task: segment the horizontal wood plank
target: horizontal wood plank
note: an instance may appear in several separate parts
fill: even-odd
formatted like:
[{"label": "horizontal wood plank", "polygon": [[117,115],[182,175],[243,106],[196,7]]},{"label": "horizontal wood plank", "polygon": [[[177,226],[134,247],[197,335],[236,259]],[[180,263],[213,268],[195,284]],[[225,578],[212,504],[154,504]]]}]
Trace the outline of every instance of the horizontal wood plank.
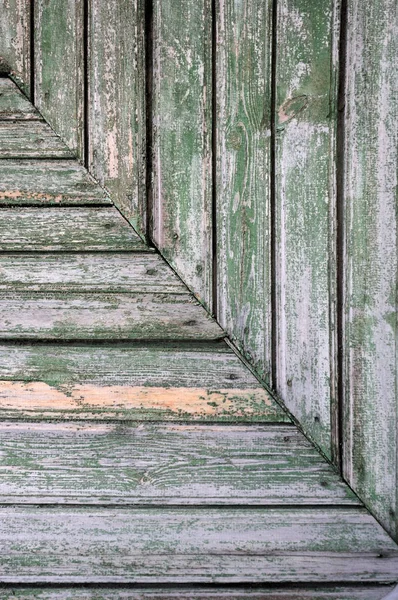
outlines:
[{"label": "horizontal wood plank", "polygon": [[0,542],[2,550],[0,582],[116,583],[175,582],[189,583],[278,582],[348,582],[395,583],[398,570],[398,548],[372,517],[363,509],[234,509],[126,508],[68,508],[20,507],[0,508]]},{"label": "horizontal wood plank", "polygon": [[298,430],[291,426],[258,426],[163,424],[142,424],[131,427],[118,424],[50,423],[0,423],[1,452],[0,459],[0,503],[133,504],[235,504],[258,505],[341,504],[360,505],[355,495]]},{"label": "horizontal wood plank", "polygon": [[41,121],[0,121],[0,158],[73,158],[73,154],[62,141],[51,129],[47,124]]},{"label": "horizontal wood plank", "polygon": [[17,120],[21,119],[25,120],[37,119],[43,119],[37,110],[23,94],[12,80],[7,78],[0,78],[0,120]]},{"label": "horizontal wood plank", "polygon": [[83,339],[106,340],[119,339],[123,340],[158,339],[217,339],[225,336],[222,330],[190,293],[182,294],[97,294],[22,292],[4,292],[0,293],[0,338],[27,339],[55,339],[76,340]]},{"label": "horizontal wood plank", "polygon": [[46,291],[80,291],[113,292],[168,293],[187,293],[187,288],[158,254],[138,253],[107,253],[106,255],[93,253],[78,253],[72,254],[50,253],[42,254],[22,253],[12,254],[6,253],[0,254],[0,290],[11,289],[15,290]]},{"label": "horizontal wood plank", "polygon": [[13,205],[80,205],[88,204],[111,205],[112,203],[109,197],[98,184],[94,181],[86,170],[77,161],[63,160],[16,160],[9,159],[0,161],[0,204]]},{"label": "horizontal wood plank", "polygon": [[290,422],[288,417],[224,342],[180,342],[176,343],[164,342],[152,344],[84,345],[34,344],[36,345],[10,343],[0,346],[0,404],[1,418],[38,419],[61,419],[124,420],[129,419],[158,420],[243,421],[278,422]]},{"label": "horizontal wood plank", "polygon": [[92,250],[105,251],[152,251],[141,240],[132,228],[123,218],[115,208],[79,207],[37,207],[33,208],[2,207],[0,211],[0,251],[88,251]]}]

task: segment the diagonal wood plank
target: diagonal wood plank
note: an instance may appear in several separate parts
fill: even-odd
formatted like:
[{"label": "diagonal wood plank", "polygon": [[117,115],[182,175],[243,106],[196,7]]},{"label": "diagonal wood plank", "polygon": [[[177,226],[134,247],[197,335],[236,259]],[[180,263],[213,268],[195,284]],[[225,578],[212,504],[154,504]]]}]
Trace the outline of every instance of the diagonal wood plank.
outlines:
[{"label": "diagonal wood plank", "polygon": [[11,80],[7,78],[0,78],[0,120],[17,120],[22,119],[33,120],[43,120],[40,114],[37,110]]},{"label": "diagonal wood plank", "polygon": [[55,133],[51,129],[45,122],[33,120],[27,121],[20,121],[0,121],[0,158],[74,158],[73,154]]},{"label": "diagonal wood plank", "polygon": [[214,583],[341,582],[395,583],[398,571],[398,549],[377,522],[363,509],[237,509],[123,508],[100,508],[22,507],[16,506],[0,508],[1,582],[35,583],[96,583],[193,582]]}]

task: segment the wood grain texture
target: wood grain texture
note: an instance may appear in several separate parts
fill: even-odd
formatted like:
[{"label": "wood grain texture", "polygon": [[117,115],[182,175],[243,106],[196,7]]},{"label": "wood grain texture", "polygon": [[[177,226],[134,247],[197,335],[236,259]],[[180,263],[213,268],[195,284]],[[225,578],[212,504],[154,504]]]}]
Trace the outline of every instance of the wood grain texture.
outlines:
[{"label": "wood grain texture", "polygon": [[153,137],[152,234],[154,242],[162,253],[196,295],[208,308],[212,309],[212,169],[211,144],[212,117],[211,46],[211,0],[188,0],[182,4],[167,0],[156,0],[154,4],[153,31]]},{"label": "wood grain texture", "polygon": [[100,293],[26,292],[0,291],[0,339],[33,339],[96,340],[187,339],[217,339],[224,336],[223,331],[190,294],[126,294]]},{"label": "wood grain texture", "polygon": [[113,200],[127,218],[141,234],[146,234],[146,194],[145,171],[146,167],[145,114],[145,66],[144,43],[144,0],[131,0],[130,2],[89,0],[89,71],[88,75],[89,95],[89,157],[89,168],[94,175],[109,191]]},{"label": "wood grain texture", "polygon": [[37,110],[33,106],[12,80],[8,78],[0,78],[0,120],[34,119],[41,119],[41,117]]},{"label": "wood grain texture", "polygon": [[334,321],[335,299],[334,246],[335,224],[335,133],[337,108],[336,51],[337,1],[323,0],[315,3],[310,0],[283,0],[279,3],[277,21],[276,91],[276,229],[275,233],[276,245],[276,375],[278,392],[304,429],[327,455],[331,457],[331,413],[335,392],[335,325]]},{"label": "wood grain texture", "polygon": [[51,129],[48,124],[40,121],[8,121],[0,121],[0,158],[73,158],[73,154],[55,133]]},{"label": "wood grain texture", "polygon": [[4,61],[11,69],[12,76],[16,78],[23,87],[25,92],[30,95],[30,63],[31,59],[30,52],[30,0],[0,0],[0,63]]},{"label": "wood grain texture", "polygon": [[360,505],[353,493],[304,437],[292,426],[262,426],[150,424],[140,424],[134,427],[104,424],[64,423],[0,423],[2,446],[0,460],[0,503],[102,504],[171,504],[274,505],[338,504]]},{"label": "wood grain texture", "polygon": [[368,4],[350,0],[348,6],[345,142],[345,288],[344,311],[345,322],[344,341],[345,354],[344,375],[344,475],[390,533],[398,540],[398,465],[397,333],[397,242],[398,86],[398,7],[394,0],[382,0]]},{"label": "wood grain texture", "polygon": [[83,128],[83,67],[84,53],[83,30],[83,0],[35,0],[34,29],[35,93],[35,103],[46,120],[74,153],[83,158],[84,133]]},{"label": "wood grain texture", "polygon": [[217,0],[216,94],[217,104],[217,165],[216,184],[217,206],[217,293],[218,319],[233,340],[262,376],[270,382],[271,372],[271,340],[270,233],[271,52],[272,1],[261,0]]},{"label": "wood grain texture", "polygon": [[160,586],[156,589],[142,587],[131,589],[120,587],[99,587],[89,588],[81,587],[51,588],[50,586],[30,588],[18,587],[0,587],[0,600],[10,600],[10,595],[15,600],[113,600],[117,598],[121,600],[383,600],[387,600],[386,594],[393,588],[389,585],[369,585],[358,587],[351,586],[326,588],[310,586],[306,589],[301,586],[297,588],[287,586],[280,589],[260,587],[237,588],[229,587],[221,589],[206,587],[191,588],[185,589],[169,587],[165,589]]},{"label": "wood grain texture", "polygon": [[2,253],[0,257],[0,290],[59,291],[71,292],[76,291],[162,293],[181,293],[186,294],[187,290],[185,286],[160,256],[148,253],[110,253],[104,254],[83,253],[71,254],[49,253],[37,255],[25,253],[12,254]]},{"label": "wood grain texture", "polygon": [[2,550],[0,582],[37,583],[91,583],[199,582],[208,583],[259,582],[335,582],[344,579],[348,582],[392,583],[396,580],[398,565],[398,549],[374,519],[361,509],[237,509],[121,508],[44,508],[15,506],[0,508],[0,538]]},{"label": "wood grain texture", "polygon": [[92,250],[105,251],[151,251],[144,243],[114,207],[104,208],[91,207],[86,208],[62,207],[9,208],[1,207],[0,212],[0,251],[88,251]]},{"label": "wood grain texture", "polygon": [[195,340],[190,342],[162,342],[149,344],[85,345],[79,344],[67,345],[51,344],[35,345],[11,343],[0,346],[0,409],[2,418],[39,419],[132,420],[176,420],[290,422],[289,418],[224,342],[201,343]]},{"label": "wood grain texture", "polygon": [[85,169],[75,161],[65,160],[36,160],[32,159],[22,160],[7,159],[0,161],[0,205],[19,205],[23,206],[30,205],[84,205],[88,204],[111,205],[112,203],[108,195],[104,191],[93,179]]}]

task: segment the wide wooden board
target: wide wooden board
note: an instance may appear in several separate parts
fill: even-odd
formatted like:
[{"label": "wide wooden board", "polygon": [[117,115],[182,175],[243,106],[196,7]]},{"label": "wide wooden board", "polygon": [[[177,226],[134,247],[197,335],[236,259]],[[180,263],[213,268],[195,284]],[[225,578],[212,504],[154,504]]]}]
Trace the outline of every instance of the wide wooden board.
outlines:
[{"label": "wide wooden board", "polygon": [[0,437],[2,441],[0,463],[0,503],[102,504],[150,504],[285,505],[360,505],[349,488],[294,426],[256,426],[172,424],[142,424],[131,426],[74,422],[70,423],[20,423],[0,422]]},{"label": "wide wooden board", "polygon": [[271,150],[271,48],[272,2],[268,0],[221,0],[216,3],[217,9],[216,84],[217,134],[216,141],[217,155],[216,190],[217,218],[217,315],[220,323],[247,358],[254,364],[260,374],[271,383],[271,272],[270,198]]},{"label": "wide wooden board", "polygon": [[108,251],[152,251],[141,240],[132,228],[114,207],[105,208],[89,207],[60,207],[10,208],[0,207],[0,251],[7,251]]},{"label": "wide wooden board", "polygon": [[73,158],[73,154],[61,140],[45,122],[32,120],[30,121],[0,121],[0,158]]},{"label": "wide wooden board", "polygon": [[30,0],[0,0],[0,66],[3,61],[11,70],[12,76],[17,78],[23,86],[26,93],[30,95],[31,63],[30,29],[31,9],[31,4]]},{"label": "wide wooden board", "polygon": [[0,120],[15,120],[20,119],[24,120],[35,119],[41,119],[41,116],[35,107],[28,100],[11,79],[7,78],[0,78]]},{"label": "wide wooden board", "polygon": [[349,0],[347,23],[347,66],[346,89],[344,204],[345,233],[344,346],[345,358],[343,379],[344,383],[344,474],[377,517],[398,541],[398,445],[397,292],[398,270],[397,249],[398,86],[398,8],[395,0],[381,0],[366,4],[356,0]]},{"label": "wide wooden board", "polygon": [[212,309],[212,163],[211,136],[212,132],[211,17],[211,0],[186,0],[183,4],[170,0],[155,0],[153,8],[153,120],[152,161],[153,171],[151,228],[153,240],[162,253],[187,284],[208,308]]},{"label": "wide wooden board", "polygon": [[83,89],[84,51],[83,28],[84,21],[83,10],[83,0],[35,0],[34,26],[35,98],[35,103],[45,118],[72,151],[82,157],[84,152],[83,99],[84,94]]},{"label": "wide wooden board", "polygon": [[90,171],[109,191],[115,203],[141,234],[146,234],[146,152],[145,65],[144,42],[145,12],[143,0],[132,0],[128,2],[117,0],[90,0],[88,20],[88,144],[88,159]]},{"label": "wide wooden board", "polygon": [[111,205],[112,203],[109,197],[101,187],[95,182],[86,169],[76,161],[64,160],[36,160],[32,159],[18,160],[9,159],[0,161],[0,205],[18,205],[22,206],[33,205],[84,205],[88,204]]},{"label": "wide wooden board", "polygon": [[107,508],[15,507],[0,508],[1,582],[91,583],[190,582],[216,583],[251,582],[263,583],[290,582],[345,582],[394,583],[398,570],[398,549],[376,521],[363,509],[294,509],[190,508]]},{"label": "wide wooden board", "polygon": [[275,227],[276,345],[276,384],[278,392],[304,429],[329,457],[332,453],[332,413],[335,396],[336,325],[334,316],[336,295],[335,268],[335,138],[337,107],[337,10],[340,4],[334,0],[283,0],[278,3],[276,69]]}]

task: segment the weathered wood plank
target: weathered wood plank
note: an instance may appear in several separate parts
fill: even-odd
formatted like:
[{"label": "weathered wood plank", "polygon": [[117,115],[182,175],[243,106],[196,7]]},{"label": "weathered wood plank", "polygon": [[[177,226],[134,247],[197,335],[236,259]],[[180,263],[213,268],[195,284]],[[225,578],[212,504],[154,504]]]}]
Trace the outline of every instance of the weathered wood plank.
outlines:
[{"label": "weathered wood plank", "polygon": [[224,342],[201,343],[180,341],[176,343],[141,344],[95,345],[86,346],[77,344],[63,346],[58,344],[30,345],[9,344],[0,346],[0,404],[1,418],[46,419],[145,420],[180,420],[290,422],[287,416]]},{"label": "weathered wood plank", "polygon": [[361,505],[354,494],[297,429],[291,426],[262,426],[150,424],[141,424],[134,427],[104,424],[64,423],[0,423],[0,435],[2,442],[0,461],[0,503],[125,504],[218,504],[273,505],[340,504]]},{"label": "weathered wood plank", "polygon": [[3,253],[0,256],[0,290],[59,291],[133,292],[148,293],[187,293],[186,287],[160,256],[148,253],[99,254],[70,254],[48,253],[39,255],[24,253],[13,254]]},{"label": "weathered wood plank", "polygon": [[146,192],[145,171],[146,167],[145,102],[144,7],[144,0],[133,0],[129,2],[90,0],[89,5],[89,151],[89,160],[90,170],[95,176],[109,191],[115,203],[140,233],[146,233]]},{"label": "weathered wood plank", "polygon": [[336,33],[338,1],[333,0],[280,0],[277,19],[276,94],[276,235],[276,375],[278,392],[305,430],[327,455],[331,457],[331,411],[335,393],[334,334],[335,286],[333,264],[335,260],[334,247],[335,223],[334,213],[335,197],[335,134],[337,107],[336,57],[337,40]]},{"label": "weathered wood plank", "polygon": [[75,161],[65,160],[16,160],[8,159],[0,161],[0,204],[11,205],[64,205],[83,205],[88,204],[111,205],[112,203],[109,197],[103,190],[91,177],[83,167]]},{"label": "weathered wood plank", "polygon": [[37,121],[18,121],[14,122],[0,121],[0,158],[73,158],[73,154],[55,133],[51,129],[45,122]]},{"label": "weathered wood plank", "polygon": [[381,527],[367,512],[361,509],[235,509],[121,508],[45,508],[15,506],[0,508],[0,537],[2,552],[0,568],[0,581],[12,583],[46,582],[81,583],[201,582],[208,583],[259,582],[334,582],[344,580],[348,582],[392,583],[396,580],[398,565],[398,549]]},{"label": "weathered wood plank", "polygon": [[272,2],[268,0],[218,0],[217,5],[217,53],[216,58],[217,80],[217,170],[216,181],[217,203],[217,301],[219,321],[246,356],[250,359],[261,374],[270,381],[271,369],[271,353],[270,218],[271,42]]},{"label": "weathered wood plank", "polygon": [[83,30],[83,0],[50,0],[35,0],[34,29],[35,95],[35,103],[45,118],[73,152],[82,158],[84,141],[83,118],[83,67],[84,53]]},{"label": "weathered wood plank", "polygon": [[0,338],[13,339],[116,340],[167,339],[218,339],[225,335],[219,326],[190,294],[125,294],[101,293],[25,292],[2,291],[0,295]]},{"label": "weathered wood plank", "polygon": [[211,0],[188,0],[182,4],[167,0],[155,0],[154,5],[153,46],[153,141],[152,234],[155,244],[187,284],[208,308],[212,308],[212,175],[211,133],[212,127],[211,107],[212,99],[211,60]]},{"label": "weathered wood plank", "polygon": [[11,69],[13,77],[17,78],[19,83],[23,84],[24,90],[29,96],[30,92],[31,63],[30,48],[30,0],[0,0],[0,65],[3,60]]},{"label": "weathered wood plank", "polygon": [[123,600],[253,600],[387,600],[386,594],[393,589],[391,585],[370,585],[358,587],[331,587],[324,588],[311,586],[307,589],[287,587],[280,589],[260,587],[252,588],[234,588],[230,587],[220,589],[209,587],[190,588],[186,589],[167,587],[166,589],[141,588],[128,589],[123,587],[87,588],[82,587],[60,588],[43,587],[25,588],[21,587],[13,588],[0,588],[0,600],[9,600],[11,593],[14,600],[112,600],[116,598]]},{"label": "weathered wood plank", "polygon": [[0,78],[0,120],[33,119],[41,119],[41,117],[37,110],[28,100],[11,79],[7,78]]},{"label": "weathered wood plank", "polygon": [[0,212],[0,251],[88,251],[92,250],[107,251],[152,251],[140,239],[136,233],[115,208],[79,207],[67,207],[7,208],[1,207]]},{"label": "weathered wood plank", "polygon": [[344,311],[345,322],[344,341],[345,354],[344,377],[344,472],[347,479],[390,533],[398,540],[398,458],[397,333],[397,228],[398,104],[398,6],[394,0],[383,0],[367,3],[349,0],[347,23],[347,61],[345,139],[345,288]]}]

